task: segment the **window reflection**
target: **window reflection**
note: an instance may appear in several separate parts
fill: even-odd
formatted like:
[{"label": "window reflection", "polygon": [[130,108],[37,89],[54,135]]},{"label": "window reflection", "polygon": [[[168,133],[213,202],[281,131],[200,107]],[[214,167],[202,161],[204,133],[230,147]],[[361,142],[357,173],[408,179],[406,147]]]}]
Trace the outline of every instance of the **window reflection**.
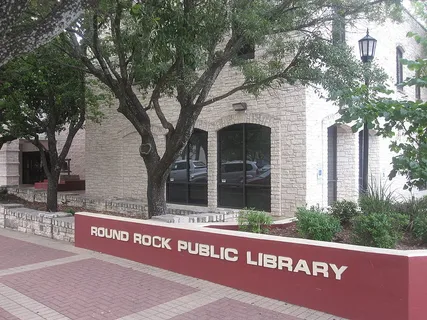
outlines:
[{"label": "window reflection", "polygon": [[219,147],[218,154],[220,166],[218,185],[218,206],[238,208],[251,207],[261,210],[270,211],[271,169],[270,138],[271,132],[270,128],[264,126],[251,124],[237,124],[225,128],[219,131]]},{"label": "window reflection", "polygon": [[188,204],[196,204],[207,205],[207,132],[199,130],[195,130],[187,146],[179,158],[172,165],[167,185],[167,201],[170,202]]}]

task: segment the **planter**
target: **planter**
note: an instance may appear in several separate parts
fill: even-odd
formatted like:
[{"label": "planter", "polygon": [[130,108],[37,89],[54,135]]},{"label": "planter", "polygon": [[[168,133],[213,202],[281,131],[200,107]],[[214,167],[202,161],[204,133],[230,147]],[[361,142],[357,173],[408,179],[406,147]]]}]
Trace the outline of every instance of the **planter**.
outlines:
[{"label": "planter", "polygon": [[427,250],[404,251],[362,247],[350,245],[245,233],[231,230],[223,230],[200,226],[170,225],[157,222],[86,213],[77,213],[75,217],[75,240],[76,246],[101,252],[128,259],[268,297],[352,319],[422,320],[427,313],[427,305],[424,300],[427,292]]}]

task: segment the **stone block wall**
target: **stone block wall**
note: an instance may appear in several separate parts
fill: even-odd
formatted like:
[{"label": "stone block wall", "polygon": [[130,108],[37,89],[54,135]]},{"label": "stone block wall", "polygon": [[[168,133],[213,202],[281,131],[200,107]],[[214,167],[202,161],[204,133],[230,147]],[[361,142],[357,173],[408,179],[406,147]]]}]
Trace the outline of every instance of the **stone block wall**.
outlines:
[{"label": "stone block wall", "polygon": [[[85,180],[85,130],[81,128],[77,133],[73,140],[72,144],[68,153],[67,158],[71,159],[70,166],[72,176],[73,175],[78,175],[80,179]],[[58,149],[61,150],[65,142],[66,136],[66,132],[68,135],[68,131],[65,131],[57,136],[58,144]]]},{"label": "stone block wall", "polygon": [[[128,217],[143,219],[147,219],[148,209],[146,204],[141,201],[129,200],[116,200],[96,198],[91,198],[84,195],[62,193],[58,195],[58,204],[71,207],[82,208],[89,211],[105,212]],[[199,213],[211,213],[226,214],[234,212],[234,209],[223,209],[217,208],[213,209],[206,207],[181,205],[175,204],[168,204],[167,210],[167,214],[174,215],[191,215]],[[46,192],[42,190],[37,190],[25,188],[24,190],[17,187],[8,187],[8,193],[15,195],[27,201],[32,202],[37,198],[46,198]],[[2,205],[6,208],[10,205],[8,204],[0,204],[0,213]],[[13,204],[12,207],[23,207],[19,204]]]},{"label": "stone block wall", "polygon": [[74,242],[74,218],[71,214],[58,212],[59,213],[54,213],[42,212],[22,207],[20,204],[0,204],[0,228],[4,228],[46,237],[65,241]]},{"label": "stone block wall", "polygon": [[74,239],[75,239],[74,232],[75,230],[74,217],[70,216],[65,216],[63,217],[56,217],[52,219],[52,238],[57,240],[71,242],[75,242]]}]

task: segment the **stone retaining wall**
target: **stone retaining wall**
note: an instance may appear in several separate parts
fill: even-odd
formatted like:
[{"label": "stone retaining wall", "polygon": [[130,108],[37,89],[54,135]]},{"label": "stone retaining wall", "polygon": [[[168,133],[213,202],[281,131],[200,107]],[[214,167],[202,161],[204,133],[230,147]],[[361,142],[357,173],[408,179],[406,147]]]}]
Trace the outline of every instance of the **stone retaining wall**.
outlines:
[{"label": "stone retaining wall", "polygon": [[74,242],[74,218],[71,214],[60,212],[54,213],[44,212],[23,207],[21,204],[0,204],[0,228],[4,228],[32,234],[54,239],[71,242]]},{"label": "stone retaining wall", "polygon": [[[83,194],[73,193],[58,193],[58,204],[66,206],[82,208],[88,211],[113,212],[118,213],[124,216],[134,218],[147,218],[148,208],[147,204],[141,202],[134,199],[105,199],[91,198],[87,197]],[[206,207],[182,205],[168,204],[167,213],[171,215],[182,215],[184,216],[202,213],[219,215],[235,215],[240,210],[232,209],[217,208],[213,210]],[[31,202],[46,202],[46,191],[27,188],[21,188],[14,186],[7,188],[9,194],[12,194],[24,200]]]}]

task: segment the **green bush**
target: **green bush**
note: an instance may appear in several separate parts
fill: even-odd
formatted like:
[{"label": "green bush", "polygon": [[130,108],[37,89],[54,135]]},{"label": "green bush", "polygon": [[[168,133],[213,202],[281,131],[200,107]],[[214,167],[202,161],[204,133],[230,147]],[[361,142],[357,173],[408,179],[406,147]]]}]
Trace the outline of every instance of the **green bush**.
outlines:
[{"label": "green bush", "polygon": [[412,233],[414,237],[418,240],[422,241],[423,243],[427,243],[427,215],[419,215],[414,218],[413,225]]},{"label": "green bush", "polygon": [[368,188],[364,194],[359,197],[359,205],[361,210],[364,214],[379,213],[385,213],[394,212],[395,197],[394,192],[390,188],[390,184],[381,181],[378,183],[371,178],[371,182],[369,183]]},{"label": "green bush", "polygon": [[359,245],[384,248],[394,248],[396,244],[402,237],[404,228],[409,222],[408,216],[402,214],[390,213],[370,213],[357,216],[352,220],[353,227],[352,230],[352,238],[354,243]]},{"label": "green bush", "polygon": [[74,210],[70,208],[69,208],[64,211],[67,213],[69,213],[73,215],[74,217],[75,213],[75,210]]},{"label": "green bush", "polygon": [[296,224],[298,233],[303,237],[309,239],[323,241],[332,241],[336,234],[341,231],[340,220],[337,218],[324,212],[319,209],[312,208],[310,209],[302,208],[298,208],[296,216],[298,220],[297,220]]},{"label": "green bush", "polygon": [[244,231],[248,232],[265,234],[269,233],[270,227],[272,223],[272,219],[270,215],[262,211],[258,211],[251,209],[247,210],[244,210],[239,213],[238,222],[240,231]]},{"label": "green bush", "polygon": [[333,203],[329,211],[331,215],[339,219],[341,223],[342,226],[347,225],[349,224],[351,219],[359,214],[360,214],[357,203],[356,203],[352,201],[342,200],[344,201],[337,201]]},{"label": "green bush", "polygon": [[408,228],[411,232],[413,230],[415,221],[419,216],[423,216],[427,215],[427,197],[419,198],[412,197],[403,200],[405,201],[397,202],[394,205],[394,212],[405,214],[409,217],[409,224]]}]

